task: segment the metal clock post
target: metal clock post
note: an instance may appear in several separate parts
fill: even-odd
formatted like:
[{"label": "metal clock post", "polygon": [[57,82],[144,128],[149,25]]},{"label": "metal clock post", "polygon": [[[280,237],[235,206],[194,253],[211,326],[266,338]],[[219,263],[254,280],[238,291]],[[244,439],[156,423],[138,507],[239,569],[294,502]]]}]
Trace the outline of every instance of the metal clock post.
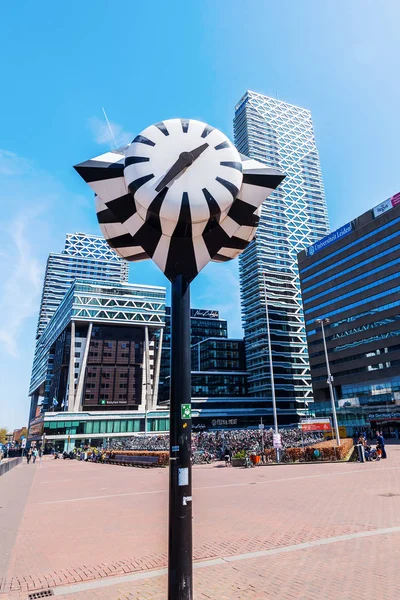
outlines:
[{"label": "metal clock post", "polygon": [[194,119],[170,119],[147,127],[125,148],[109,152],[74,167],[96,194],[96,207],[98,222],[106,240],[119,256],[132,262],[152,258],[172,284],[171,323],[170,457],[168,600],[193,600],[192,562],[192,487],[191,464],[191,402],[190,283],[210,261],[225,262],[237,257],[255,237],[262,204],[284,179],[284,175],[278,171],[240,154],[226,136],[217,129]]},{"label": "metal clock post", "polygon": [[170,460],[169,513],[169,550],[168,599],[192,599],[192,484],[191,461],[191,381],[190,316],[190,285],[183,275],[179,275],[172,281],[171,304],[171,379],[170,402]]}]

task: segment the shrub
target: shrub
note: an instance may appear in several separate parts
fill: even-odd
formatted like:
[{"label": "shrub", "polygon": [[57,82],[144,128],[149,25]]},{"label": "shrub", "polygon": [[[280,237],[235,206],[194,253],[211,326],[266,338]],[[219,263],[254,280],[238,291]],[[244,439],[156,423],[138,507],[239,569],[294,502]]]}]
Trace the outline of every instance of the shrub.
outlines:
[{"label": "shrub", "polygon": [[[304,461],[308,462],[318,460],[323,461],[346,460],[349,456],[353,447],[353,440],[350,438],[343,438],[339,447],[336,446],[336,441],[330,440],[317,443],[312,446],[287,448],[285,450],[285,458],[290,461],[295,462]],[[267,449],[265,452],[266,461],[275,461],[276,457],[276,453],[275,449]]]},{"label": "shrub", "polygon": [[269,448],[265,450],[265,457],[267,462],[272,462],[276,461],[276,450],[273,448]]},{"label": "shrub", "polygon": [[246,451],[244,450],[242,450],[238,452],[232,457],[235,459],[242,459],[246,458]]}]

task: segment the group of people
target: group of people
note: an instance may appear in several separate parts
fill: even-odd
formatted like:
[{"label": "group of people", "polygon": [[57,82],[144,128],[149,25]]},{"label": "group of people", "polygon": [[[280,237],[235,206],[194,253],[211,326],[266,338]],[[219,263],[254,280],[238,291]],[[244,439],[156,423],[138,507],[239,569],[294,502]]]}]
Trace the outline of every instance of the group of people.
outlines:
[{"label": "group of people", "polygon": [[31,458],[33,463],[35,463],[37,458],[41,458],[42,456],[42,451],[40,447],[39,448],[39,449],[35,447],[30,447],[27,452],[26,456],[27,462],[27,464],[30,464]]},{"label": "group of people", "polygon": [[[273,448],[273,428],[261,430],[228,430],[196,433],[192,433],[192,455],[199,453],[204,453],[216,460],[224,458],[225,448],[229,448],[233,455],[241,451],[252,452],[260,454],[264,445],[264,449]],[[136,436],[111,440],[110,449],[117,450],[147,450],[152,451],[169,449],[169,435],[160,435],[158,436]],[[309,446],[319,442],[323,440],[323,434],[319,432],[303,432],[299,429],[280,430],[283,448]]]},{"label": "group of people", "polygon": [[386,459],[387,455],[385,446],[385,442],[382,431],[376,431],[376,442],[374,446],[368,442],[368,435],[366,432],[362,432],[359,436],[357,442],[358,444],[363,446],[364,453],[366,461],[371,461],[375,456],[375,452],[378,459]]}]

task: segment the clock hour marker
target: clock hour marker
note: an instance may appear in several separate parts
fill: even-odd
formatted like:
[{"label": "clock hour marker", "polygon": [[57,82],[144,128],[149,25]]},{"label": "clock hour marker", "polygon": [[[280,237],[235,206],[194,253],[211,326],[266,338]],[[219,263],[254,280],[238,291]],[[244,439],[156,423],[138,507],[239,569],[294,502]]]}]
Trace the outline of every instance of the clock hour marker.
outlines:
[{"label": "clock hour marker", "polygon": [[136,213],[136,206],[133,198],[131,194],[127,194],[117,198],[106,203],[109,210],[118,218],[120,223],[123,223]]},{"label": "clock hour marker", "polygon": [[242,165],[240,162],[228,161],[221,161],[220,164],[222,166],[233,168],[239,170],[241,173],[242,171]]},{"label": "clock hour marker", "polygon": [[144,176],[137,179],[130,183],[128,187],[130,192],[134,195],[138,189],[148,181],[154,178],[154,174],[150,174],[145,176]]},{"label": "clock hour marker", "polygon": [[182,200],[180,212],[177,224],[172,237],[184,238],[192,237],[191,211],[190,210],[189,196],[187,192],[183,192],[182,196]]},{"label": "clock hour marker", "polygon": [[207,188],[203,188],[202,191],[204,195],[208,205],[210,213],[210,217],[214,217],[217,216],[219,220],[220,212],[220,208],[218,204]]},{"label": "clock hour marker", "polygon": [[187,119],[180,119],[182,127],[183,134],[188,132],[189,124],[189,120]]},{"label": "clock hour marker", "polygon": [[169,132],[164,123],[165,122],[158,122],[160,123],[156,123],[155,126],[156,127],[166,136],[170,135],[169,134]]},{"label": "clock hour marker", "polygon": [[202,138],[204,138],[208,136],[214,129],[214,128],[208,125],[207,124],[203,131],[201,135]]},{"label": "clock hour marker", "polygon": [[225,141],[215,146],[215,150],[225,149],[226,148],[230,148],[230,143],[227,141]]},{"label": "clock hour marker", "polygon": [[145,144],[151,146],[155,146],[156,144],[152,141],[144,136],[140,135],[137,135],[132,142],[133,143],[140,143]]},{"label": "clock hour marker", "polygon": [[133,164],[148,162],[150,159],[147,157],[134,156],[130,156],[125,159],[125,167],[127,167]]},{"label": "clock hour marker", "polygon": [[222,178],[218,177],[216,177],[216,181],[217,181],[227,189],[232,195],[234,199],[236,198],[239,190],[238,189],[235,185],[228,181]]}]

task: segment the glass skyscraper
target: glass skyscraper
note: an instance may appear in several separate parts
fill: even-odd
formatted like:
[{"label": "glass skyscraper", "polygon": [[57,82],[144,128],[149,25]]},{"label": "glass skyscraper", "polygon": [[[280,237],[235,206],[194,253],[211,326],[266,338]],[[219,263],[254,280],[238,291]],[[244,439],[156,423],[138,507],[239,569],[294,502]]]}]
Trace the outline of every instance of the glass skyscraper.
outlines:
[{"label": "glass skyscraper", "polygon": [[234,130],[235,144],[241,153],[281,170],[286,176],[282,184],[263,204],[257,235],[239,259],[243,324],[245,330],[246,350],[249,390],[250,395],[271,397],[271,383],[268,353],[265,293],[267,297],[271,336],[274,377],[278,414],[293,415],[293,421],[297,420],[299,413],[312,398],[312,389],[297,261],[298,253],[328,233],[329,225],[319,157],[315,142],[311,115],[310,111],[248,90],[235,107]]},{"label": "glass skyscraper", "polygon": [[103,237],[81,233],[67,234],[64,249],[61,253],[50,253],[47,262],[40,308],[36,338],[39,338],[68,290],[75,279],[88,279],[110,283],[122,283],[128,281],[128,263],[119,257],[109,246]]}]

